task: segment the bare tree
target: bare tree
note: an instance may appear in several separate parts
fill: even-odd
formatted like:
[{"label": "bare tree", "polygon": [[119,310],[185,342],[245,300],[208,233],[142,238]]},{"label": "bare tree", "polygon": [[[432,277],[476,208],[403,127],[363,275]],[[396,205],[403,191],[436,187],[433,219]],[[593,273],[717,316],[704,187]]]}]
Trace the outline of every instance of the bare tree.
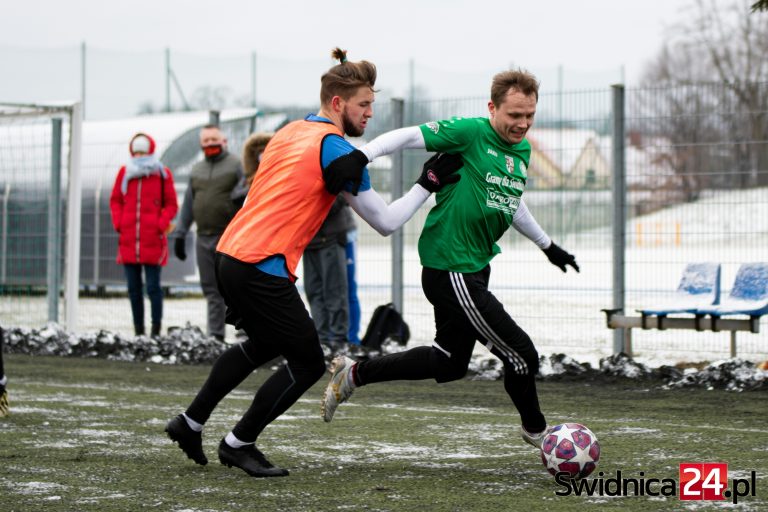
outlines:
[{"label": "bare tree", "polygon": [[687,176],[696,171],[702,176],[728,176],[717,185],[742,187],[768,184],[768,16],[751,16],[751,10],[768,1],[764,0],[752,6],[748,0],[737,0],[727,7],[713,0],[697,0],[691,7],[691,15],[670,30],[663,47],[656,59],[647,69],[642,83],[647,86],[662,86],[655,99],[659,104],[652,110],[673,114],[665,120],[665,135],[683,150],[679,152],[677,172]]},{"label": "bare tree", "polygon": [[190,105],[193,109],[207,110],[208,109],[223,109],[230,106],[233,93],[231,88],[226,86],[200,86],[192,94]]},{"label": "bare tree", "polygon": [[161,111],[155,107],[151,100],[146,100],[139,104],[137,111],[137,115],[146,115]]}]

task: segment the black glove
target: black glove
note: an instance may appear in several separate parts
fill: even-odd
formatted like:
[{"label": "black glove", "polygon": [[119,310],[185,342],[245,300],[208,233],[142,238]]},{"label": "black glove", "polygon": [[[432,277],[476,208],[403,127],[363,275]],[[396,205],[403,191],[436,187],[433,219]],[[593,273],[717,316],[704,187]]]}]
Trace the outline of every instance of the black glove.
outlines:
[{"label": "black glove", "polygon": [[351,193],[356,196],[362,181],[363,169],[368,165],[368,159],[364,153],[359,150],[355,150],[350,153],[339,157],[332,161],[322,172],[326,190],[333,195],[339,194],[344,188],[347,182],[352,182],[352,187]]},{"label": "black glove", "polygon": [[463,166],[463,161],[460,155],[456,154],[437,153],[428,160],[424,164],[422,173],[416,182],[430,192],[437,192],[442,189],[445,185],[459,181],[461,176],[455,172]]},{"label": "black glove", "polygon": [[175,254],[178,259],[183,261],[186,259],[185,242],[185,238],[176,237],[175,241],[174,250]]},{"label": "black glove", "polygon": [[552,242],[550,246],[543,250],[550,262],[554,265],[560,268],[563,272],[567,272],[567,265],[569,265],[578,272],[580,272],[579,267],[575,260],[575,257],[564,250]]}]

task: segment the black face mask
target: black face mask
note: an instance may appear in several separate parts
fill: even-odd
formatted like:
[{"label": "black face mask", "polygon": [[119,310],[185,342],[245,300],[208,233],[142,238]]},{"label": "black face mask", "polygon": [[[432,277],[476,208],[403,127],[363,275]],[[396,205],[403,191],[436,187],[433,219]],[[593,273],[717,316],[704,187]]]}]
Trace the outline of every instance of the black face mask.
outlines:
[{"label": "black face mask", "polygon": [[223,150],[223,145],[219,144],[215,144],[217,145],[213,145],[202,147],[206,160],[211,160],[217,157],[222,154]]}]

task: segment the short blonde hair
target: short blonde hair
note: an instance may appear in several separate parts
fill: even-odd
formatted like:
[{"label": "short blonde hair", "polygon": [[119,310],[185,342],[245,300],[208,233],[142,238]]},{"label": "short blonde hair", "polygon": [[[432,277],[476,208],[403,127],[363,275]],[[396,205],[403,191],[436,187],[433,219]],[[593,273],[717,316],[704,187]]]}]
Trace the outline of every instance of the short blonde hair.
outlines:
[{"label": "short blonde hair", "polygon": [[503,102],[510,89],[520,92],[527,96],[534,94],[538,101],[539,82],[535,76],[529,72],[521,69],[505,71],[497,74],[493,77],[491,88],[491,101],[497,107]]}]

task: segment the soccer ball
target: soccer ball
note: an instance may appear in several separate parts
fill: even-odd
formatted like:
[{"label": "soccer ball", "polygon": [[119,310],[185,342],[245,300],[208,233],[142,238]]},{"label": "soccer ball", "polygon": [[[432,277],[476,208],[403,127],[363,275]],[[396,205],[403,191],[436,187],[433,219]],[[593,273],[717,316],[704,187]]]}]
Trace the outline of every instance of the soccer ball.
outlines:
[{"label": "soccer ball", "polygon": [[554,476],[559,472],[564,472],[575,478],[583,478],[592,473],[596,467],[600,456],[600,446],[595,435],[584,425],[577,423],[565,423],[553,427],[548,435],[543,439],[541,447],[541,460],[549,472]]}]

